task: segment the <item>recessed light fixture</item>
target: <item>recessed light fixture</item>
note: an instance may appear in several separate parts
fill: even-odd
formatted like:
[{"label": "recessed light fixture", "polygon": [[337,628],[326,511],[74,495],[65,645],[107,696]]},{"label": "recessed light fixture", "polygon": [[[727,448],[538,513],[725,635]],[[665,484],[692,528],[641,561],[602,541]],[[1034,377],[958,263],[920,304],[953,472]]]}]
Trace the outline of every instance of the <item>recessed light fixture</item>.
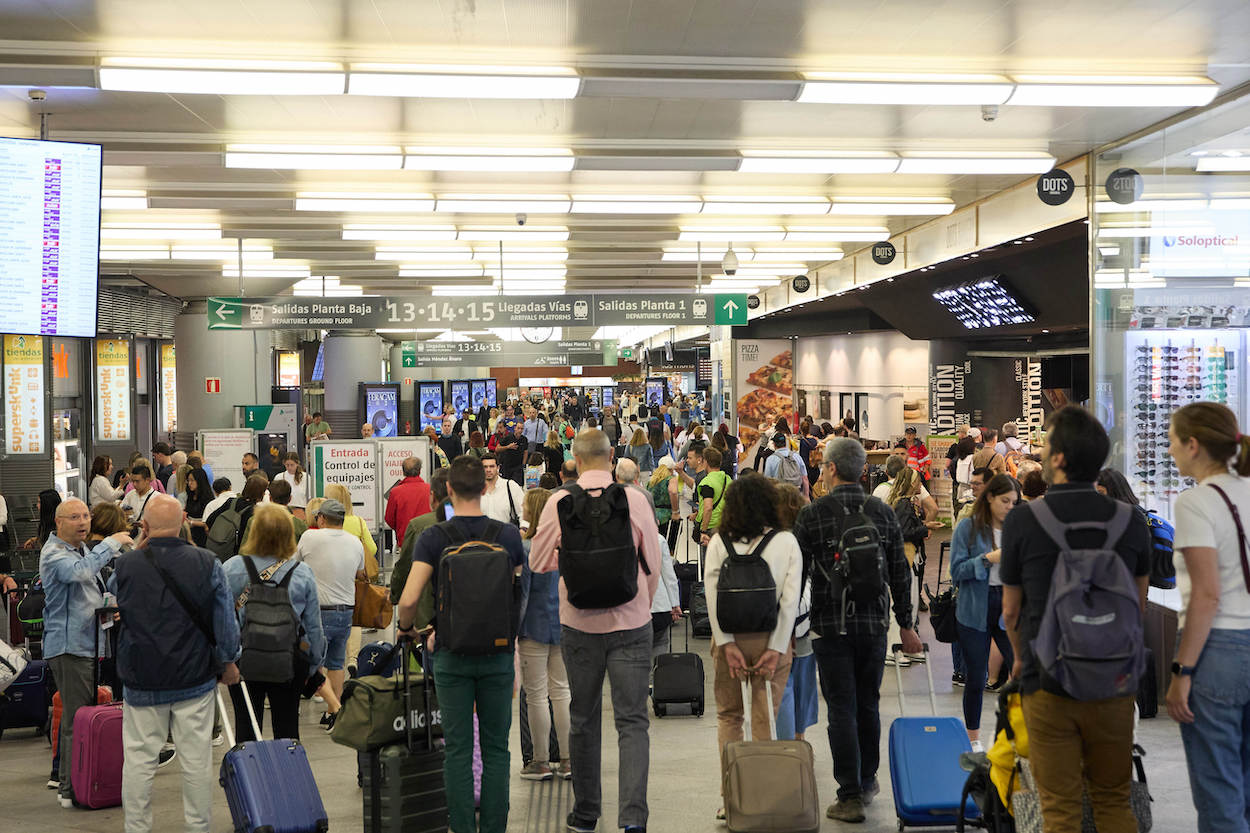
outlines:
[{"label": "recessed light fixture", "polygon": [[195,59],[185,60],[141,57],[102,58],[99,72],[100,88],[104,90],[177,94],[255,95],[338,95],[344,92],[345,74],[341,63],[310,61],[262,61],[223,59]]}]

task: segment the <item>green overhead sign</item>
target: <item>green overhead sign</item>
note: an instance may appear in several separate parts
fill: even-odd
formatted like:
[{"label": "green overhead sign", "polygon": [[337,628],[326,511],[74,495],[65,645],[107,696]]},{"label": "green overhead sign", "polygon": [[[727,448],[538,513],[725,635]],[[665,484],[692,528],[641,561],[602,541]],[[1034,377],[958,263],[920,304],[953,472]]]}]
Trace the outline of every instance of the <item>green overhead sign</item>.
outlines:
[{"label": "green overhead sign", "polygon": [[714,316],[716,325],[743,326],[747,324],[747,294],[715,294]]}]

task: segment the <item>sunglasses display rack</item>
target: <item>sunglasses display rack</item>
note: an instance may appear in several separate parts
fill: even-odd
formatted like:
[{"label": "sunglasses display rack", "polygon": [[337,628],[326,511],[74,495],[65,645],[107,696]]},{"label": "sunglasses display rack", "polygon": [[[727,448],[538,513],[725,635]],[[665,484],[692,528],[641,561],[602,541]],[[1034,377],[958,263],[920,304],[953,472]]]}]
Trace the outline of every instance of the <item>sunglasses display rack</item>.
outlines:
[{"label": "sunglasses display rack", "polygon": [[1243,334],[1236,330],[1208,330],[1195,332],[1127,332],[1126,357],[1129,371],[1125,374],[1129,438],[1125,472],[1143,505],[1171,518],[1173,503],[1182,491],[1194,485],[1191,479],[1181,477],[1169,453],[1168,429],[1171,413],[1190,402],[1211,401],[1231,406],[1241,422],[1240,367],[1243,355]]}]

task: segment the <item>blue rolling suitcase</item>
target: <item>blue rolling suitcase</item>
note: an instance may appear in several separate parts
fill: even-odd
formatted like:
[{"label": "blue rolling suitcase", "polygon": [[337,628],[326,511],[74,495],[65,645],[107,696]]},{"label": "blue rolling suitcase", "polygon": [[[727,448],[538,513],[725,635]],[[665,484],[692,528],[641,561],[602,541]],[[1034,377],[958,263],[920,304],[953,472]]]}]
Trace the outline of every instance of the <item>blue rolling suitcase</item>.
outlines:
[{"label": "blue rolling suitcase", "polygon": [[[329,828],[328,818],[304,748],[299,741],[291,739],[259,740],[236,744],[225,707],[218,689],[216,697],[230,748],[222,759],[220,782],[224,789],[236,833],[322,833]],[[246,704],[256,737],[261,736],[245,683],[241,683]]]},{"label": "blue rolling suitcase", "polygon": [[47,723],[53,694],[53,679],[48,663],[43,660],[30,660],[26,667],[10,684],[0,696],[0,736],[7,729],[31,727],[42,731]]},{"label": "blue rolling suitcase", "polygon": [[[976,819],[979,813],[974,801],[969,798],[962,814],[959,809],[967,774],[960,766],[960,755],[972,749],[961,718],[937,716],[931,663],[925,662],[932,717],[906,717],[901,671],[896,660],[895,667],[901,716],[892,722],[889,733],[889,764],[894,803],[900,832],[906,827],[955,826],[961,818]],[[895,644],[890,648],[898,660],[903,645]],[[927,656],[929,648],[926,643],[924,650]]]}]

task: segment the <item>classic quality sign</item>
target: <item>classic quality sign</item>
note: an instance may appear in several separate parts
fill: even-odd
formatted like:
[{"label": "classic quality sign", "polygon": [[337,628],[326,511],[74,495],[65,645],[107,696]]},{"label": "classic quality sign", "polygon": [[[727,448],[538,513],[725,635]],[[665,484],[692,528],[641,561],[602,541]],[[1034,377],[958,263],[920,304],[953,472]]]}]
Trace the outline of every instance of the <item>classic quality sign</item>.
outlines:
[{"label": "classic quality sign", "polygon": [[[645,295],[620,293],[522,297],[484,295],[479,297],[371,296],[348,298],[269,297],[265,298],[209,298],[207,304],[208,329],[367,329],[436,326],[451,329],[480,329],[488,327],[647,325],[675,326],[720,323],[745,324],[746,294],[655,294]],[[731,310],[743,309],[740,322]],[[733,320],[720,321],[727,310]]]}]

